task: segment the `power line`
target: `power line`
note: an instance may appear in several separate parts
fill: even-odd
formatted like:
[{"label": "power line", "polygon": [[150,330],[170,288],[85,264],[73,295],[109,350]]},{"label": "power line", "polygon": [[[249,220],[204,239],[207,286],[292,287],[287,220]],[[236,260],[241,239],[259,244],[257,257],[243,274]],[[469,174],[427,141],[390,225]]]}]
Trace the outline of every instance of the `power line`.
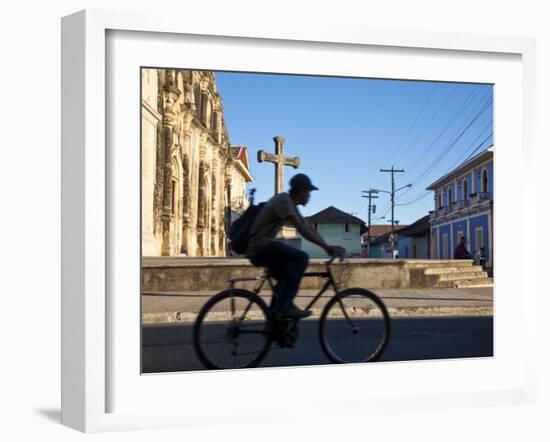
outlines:
[{"label": "power line", "polygon": [[[397,204],[395,206],[406,206],[414,203],[422,199],[431,194],[431,191],[426,191],[421,194],[417,197],[413,197],[413,199],[403,203]],[[486,141],[490,139],[493,135],[493,131],[480,143],[476,147],[464,161],[466,161],[472,157],[477,152],[482,148]],[[444,176],[449,173],[455,168],[456,162],[447,172],[446,172],[441,176]],[[480,136],[478,136],[474,142],[478,140]],[[484,129],[480,135],[485,131]]]},{"label": "power line", "polygon": [[[492,119],[479,134],[473,142],[466,148],[464,152],[453,164],[449,169],[450,172],[454,167],[470,158],[472,154],[470,150],[477,142],[485,132],[488,128],[492,127],[493,121]],[[475,153],[481,146],[477,145],[472,153]],[[490,136],[483,141],[486,141],[493,133],[491,132]],[[463,158],[466,157],[466,159]]]},{"label": "power line", "polygon": [[[460,113],[465,111],[480,93],[482,89],[478,88],[479,89],[473,89],[470,94],[465,99],[448,121],[447,125],[444,128],[439,134],[427,147],[419,156],[419,158],[425,157],[431,149],[447,131],[452,125],[456,120],[457,117]],[[489,92],[482,97],[481,96],[480,102],[482,102],[485,97]],[[411,164],[410,161],[407,166]],[[418,141],[419,137],[416,141]]]},{"label": "power line", "polygon": [[398,204],[395,205],[397,206],[406,206],[414,203],[419,201],[427,196],[431,194],[431,191],[427,191],[415,198],[414,199],[404,203]]},{"label": "power line", "polygon": [[480,150],[483,145],[489,138],[493,137],[493,132],[491,132],[480,144],[466,159],[465,161],[469,160],[472,157]]},{"label": "power line", "polygon": [[[422,179],[426,177],[445,157],[461,138],[464,134],[477,120],[489,106],[492,102],[492,98],[484,104],[482,108],[460,133],[447,147],[436,159],[432,164],[433,164],[426,173],[422,175]],[[420,181],[418,179],[417,183]]]},{"label": "power line", "polygon": [[[464,100],[449,120],[446,126],[424,151],[421,156],[421,157],[425,156],[428,152],[447,131],[460,113],[465,111],[476,99],[482,91],[482,88],[474,88]],[[421,138],[426,130],[440,113],[455,92],[458,85],[455,86],[447,97],[417,138],[415,140],[408,150],[402,152],[401,157],[411,148],[415,145],[417,141]],[[411,204],[427,196],[431,192],[422,193],[405,204],[406,205]],[[392,209],[391,205],[389,205],[381,212],[380,217],[385,215]],[[479,102],[482,102],[491,93],[488,91],[480,97]],[[406,189],[402,196],[409,192],[412,189]],[[471,111],[468,117],[471,116],[474,111]],[[415,185],[421,180],[417,180],[413,185]],[[435,164],[435,167],[443,158]],[[431,168],[428,173],[434,168]],[[431,165],[427,167],[430,168]]]},{"label": "power line", "polygon": [[[412,149],[421,138],[432,123],[441,112],[446,105],[454,94],[459,84],[456,84],[451,90],[450,94],[446,98],[432,117],[430,121],[426,125],[410,146],[404,151],[401,154],[397,159],[396,162],[401,161],[405,154]],[[476,90],[472,90],[470,97],[474,92]]]},{"label": "power line", "polygon": [[[433,86],[428,96],[416,117],[410,126],[404,137],[402,139],[397,148],[390,156],[385,162],[389,162],[399,151],[415,125],[424,111],[428,103],[433,95],[437,85],[437,83],[433,85]],[[454,93],[454,88],[453,91]]]},{"label": "power line", "polygon": [[[450,151],[462,137],[466,132],[485,111],[493,101],[491,97],[489,100],[484,103],[477,113],[453,140],[445,148],[425,170],[420,175],[415,181],[414,186],[420,182],[433,171],[436,166],[440,164]],[[492,124],[492,120],[480,133],[472,143],[465,150],[466,154],[469,154],[468,159],[476,153],[493,134],[492,132],[472,151],[469,150]],[[431,194],[431,191],[425,191],[405,202],[394,205],[399,206],[405,206],[416,203]],[[464,107],[465,101],[455,115]],[[407,189],[402,196],[407,193],[411,189]],[[387,213],[391,207],[387,208],[384,213]],[[481,98],[483,99],[488,94],[486,94]],[[445,132],[449,125],[448,125],[443,132]],[[450,170],[454,168],[456,162]],[[436,139],[439,139],[442,134]],[[471,111],[470,116],[473,115]],[[465,155],[463,154],[460,159]]]},{"label": "power line", "polygon": [[461,138],[464,134],[477,120],[489,106],[493,102],[491,97],[482,107],[474,117],[462,130],[459,135],[455,137],[453,141],[449,143],[443,151],[435,159],[418,177],[413,183],[413,186],[417,185],[431,173],[441,162]]},{"label": "power line", "polygon": [[[486,102],[484,103],[482,107],[469,123],[462,130],[454,139],[451,143],[448,144],[444,150],[420,175],[414,182],[411,187],[415,186],[425,178],[440,163],[466,132],[484,112],[492,102],[492,97]],[[404,203],[398,204],[393,201],[392,205],[388,206],[383,212],[381,216],[385,215],[390,209],[393,209],[393,205],[404,206],[412,204],[424,198],[430,194],[430,190],[419,194],[412,199]],[[453,117],[463,108],[467,100],[466,100]],[[485,128],[476,139],[474,142],[475,143],[487,128]],[[410,189],[406,189],[402,196],[403,196],[410,191]],[[445,132],[449,125],[448,125],[436,140]],[[471,145],[466,150],[467,152]],[[488,138],[483,141],[484,143]],[[470,115],[472,115],[471,111]]]}]

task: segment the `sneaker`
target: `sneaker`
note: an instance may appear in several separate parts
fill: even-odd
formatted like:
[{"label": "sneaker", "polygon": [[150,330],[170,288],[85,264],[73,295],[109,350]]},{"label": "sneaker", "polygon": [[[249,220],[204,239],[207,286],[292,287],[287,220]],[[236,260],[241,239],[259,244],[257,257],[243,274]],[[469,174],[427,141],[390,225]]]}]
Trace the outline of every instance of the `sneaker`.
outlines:
[{"label": "sneaker", "polygon": [[285,312],[281,313],[278,314],[277,318],[278,320],[291,319],[302,319],[307,317],[311,315],[313,313],[309,310],[302,310],[297,307],[294,304],[292,307]]}]

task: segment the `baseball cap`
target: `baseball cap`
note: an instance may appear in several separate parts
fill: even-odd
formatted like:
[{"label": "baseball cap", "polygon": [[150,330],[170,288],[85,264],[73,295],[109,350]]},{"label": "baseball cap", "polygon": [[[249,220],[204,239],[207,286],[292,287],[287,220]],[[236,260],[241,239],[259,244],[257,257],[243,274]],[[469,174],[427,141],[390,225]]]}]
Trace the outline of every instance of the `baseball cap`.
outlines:
[{"label": "baseball cap", "polygon": [[291,188],[296,189],[303,189],[305,188],[309,190],[320,190],[315,186],[313,185],[310,179],[307,175],[301,173],[294,176],[293,176],[289,182]]}]

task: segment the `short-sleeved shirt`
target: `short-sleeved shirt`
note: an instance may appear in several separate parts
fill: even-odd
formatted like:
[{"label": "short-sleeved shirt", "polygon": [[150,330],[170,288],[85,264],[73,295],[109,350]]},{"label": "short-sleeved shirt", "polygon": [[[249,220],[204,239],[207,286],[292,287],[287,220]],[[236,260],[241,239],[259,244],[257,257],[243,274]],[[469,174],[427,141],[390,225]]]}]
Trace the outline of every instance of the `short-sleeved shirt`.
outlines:
[{"label": "short-sleeved shirt", "polygon": [[264,205],[254,221],[250,231],[251,232],[246,252],[247,257],[257,254],[270,240],[274,239],[281,228],[286,222],[287,218],[292,215],[303,221],[305,221],[288,193],[282,192],[274,196]]}]

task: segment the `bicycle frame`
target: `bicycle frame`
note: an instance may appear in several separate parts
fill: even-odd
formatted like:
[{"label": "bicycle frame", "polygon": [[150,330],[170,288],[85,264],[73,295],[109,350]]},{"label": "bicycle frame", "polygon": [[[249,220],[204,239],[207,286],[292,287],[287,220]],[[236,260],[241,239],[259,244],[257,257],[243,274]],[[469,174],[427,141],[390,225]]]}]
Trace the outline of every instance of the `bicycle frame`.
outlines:
[{"label": "bicycle frame", "polygon": [[[229,327],[222,331],[219,343],[227,346],[227,356],[235,356],[256,355],[246,363],[236,360],[243,367],[256,366],[265,358],[272,345],[282,348],[293,348],[300,334],[298,324],[302,318],[281,319],[278,312],[267,306],[260,293],[267,283],[274,294],[277,279],[266,269],[263,275],[248,277],[238,277],[229,279],[230,289],[219,293],[206,304],[201,311],[194,327],[194,344],[199,358],[208,368],[222,368],[226,366],[212,361],[203,350],[201,338],[202,325],[208,312],[220,302],[230,302],[230,310]],[[374,303],[380,310],[382,316],[383,328],[380,341],[371,353],[364,354],[362,349],[359,362],[376,361],[386,346],[389,335],[389,315],[382,301],[374,294],[367,290],[358,288],[341,290],[335,279],[330,265],[334,258],[325,262],[326,272],[306,272],[302,277],[318,277],[325,278],[321,288],[308,303],[306,309],[310,310],[330,287],[334,290],[334,294],[328,297],[319,317],[318,332],[322,349],[329,360],[335,363],[352,362],[332,346],[329,336],[334,328],[341,331],[342,317],[344,327],[351,326],[347,333],[366,337],[367,341],[372,340],[369,329],[365,335],[362,331],[363,326],[361,322],[365,315],[355,314],[354,296]],[[242,281],[257,281],[253,290],[237,288],[236,284]],[[355,340],[363,348],[364,342]],[[259,309],[261,316],[255,317]],[[234,361],[227,367],[234,367]],[[248,344],[254,345],[251,350]],[[244,302],[237,307],[238,302]],[[349,297],[351,303],[346,302]],[[339,307],[343,315],[338,312]]]},{"label": "bicycle frame", "polygon": [[[328,279],[323,286],[310,303],[306,306],[306,310],[309,310],[318,300],[327,289],[332,286],[334,290],[347,322],[352,323],[343,306],[340,297],[340,293],[334,278],[330,267],[335,257],[333,257],[325,263],[327,270],[326,272],[308,272],[304,273],[303,277],[323,277]],[[269,284],[272,292],[274,295],[274,287],[272,278],[266,271],[265,275],[254,277],[244,277],[232,278],[229,280],[231,293],[234,291],[236,282],[249,281],[261,281],[253,291],[257,296],[265,284],[267,280]],[[253,302],[250,302],[241,316],[245,317]],[[299,320],[295,320],[296,323]]]}]

